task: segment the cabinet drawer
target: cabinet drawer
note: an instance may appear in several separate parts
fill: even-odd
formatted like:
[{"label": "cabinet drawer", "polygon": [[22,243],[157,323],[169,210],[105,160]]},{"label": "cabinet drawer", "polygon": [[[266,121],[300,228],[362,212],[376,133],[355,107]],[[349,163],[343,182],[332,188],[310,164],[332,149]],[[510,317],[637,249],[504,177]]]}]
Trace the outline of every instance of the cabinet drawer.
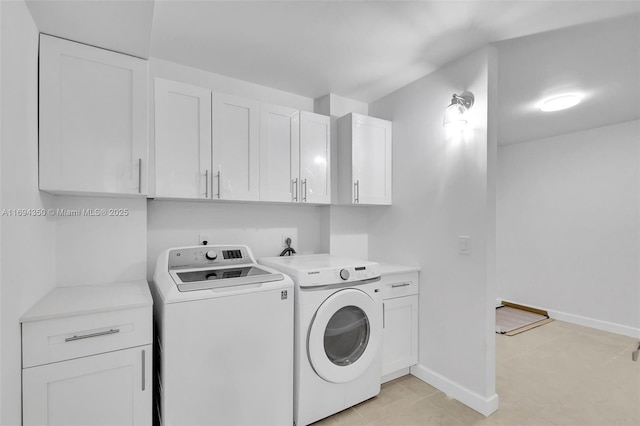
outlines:
[{"label": "cabinet drawer", "polygon": [[112,351],[151,343],[152,329],[152,310],[150,306],[140,308],[119,310],[67,317],[33,321],[22,323],[22,342],[23,368]]},{"label": "cabinet drawer", "polygon": [[381,280],[382,292],[382,298],[387,299],[411,295],[418,294],[419,290],[419,272],[408,272],[410,273],[405,273],[382,276]]}]

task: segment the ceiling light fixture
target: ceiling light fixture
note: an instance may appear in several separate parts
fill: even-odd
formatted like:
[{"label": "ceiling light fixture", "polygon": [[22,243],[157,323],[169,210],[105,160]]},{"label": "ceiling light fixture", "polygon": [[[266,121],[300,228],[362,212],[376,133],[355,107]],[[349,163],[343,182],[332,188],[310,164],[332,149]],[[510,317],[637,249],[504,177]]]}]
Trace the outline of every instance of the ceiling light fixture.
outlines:
[{"label": "ceiling light fixture", "polygon": [[562,94],[553,96],[542,101],[539,105],[540,110],[546,112],[551,112],[563,110],[574,106],[578,104],[581,100],[581,96],[572,92],[571,94]]},{"label": "ceiling light fixture", "polygon": [[474,104],[474,95],[470,92],[464,92],[459,95],[453,94],[452,97],[451,103],[445,111],[443,122],[443,126],[446,128],[451,128],[460,127],[466,125],[468,121],[467,112]]}]

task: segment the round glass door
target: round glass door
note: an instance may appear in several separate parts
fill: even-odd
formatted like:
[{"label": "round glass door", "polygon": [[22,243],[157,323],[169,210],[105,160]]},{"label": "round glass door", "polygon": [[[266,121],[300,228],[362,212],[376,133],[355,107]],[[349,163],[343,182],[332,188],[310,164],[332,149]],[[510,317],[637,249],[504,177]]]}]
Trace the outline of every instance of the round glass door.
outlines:
[{"label": "round glass door", "polygon": [[351,288],[338,291],[329,296],[318,308],[309,329],[308,340],[308,354],[310,362],[315,372],[325,380],[334,383],[345,383],[353,380],[362,375],[371,365],[379,351],[382,334],[382,308],[381,303],[374,301],[366,292]]},{"label": "round glass door", "polygon": [[324,346],[325,352],[330,361],[339,366],[344,366],[352,364],[360,358],[367,346],[369,339],[370,332],[369,321],[364,311],[356,306],[347,306],[338,310],[330,319],[326,327],[324,335]]}]

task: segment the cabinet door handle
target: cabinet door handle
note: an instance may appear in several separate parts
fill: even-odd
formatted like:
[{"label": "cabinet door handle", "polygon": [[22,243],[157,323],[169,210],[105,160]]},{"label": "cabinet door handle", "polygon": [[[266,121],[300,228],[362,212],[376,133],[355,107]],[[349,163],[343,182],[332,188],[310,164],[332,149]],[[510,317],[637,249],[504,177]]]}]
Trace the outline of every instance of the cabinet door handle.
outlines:
[{"label": "cabinet door handle", "polygon": [[141,189],[142,171],[142,160],[143,159],[139,158],[138,163],[138,193],[141,193]]},{"label": "cabinet door handle", "polygon": [[383,329],[386,328],[386,321],[385,308],[385,304],[383,301]]},{"label": "cabinet door handle", "polygon": [[[298,200],[298,178],[297,178],[293,180],[292,181],[292,193],[293,201],[297,202]],[[293,186],[295,185],[295,190],[293,190]]]},{"label": "cabinet door handle", "polygon": [[392,284],[391,288],[396,288],[408,286],[412,284],[410,282],[404,282],[406,283]]},{"label": "cabinet door handle", "polygon": [[209,198],[209,172],[207,168],[205,171],[205,198]]},{"label": "cabinet door handle", "polygon": [[146,387],[146,355],[145,350],[141,350],[142,358],[142,384],[142,391],[145,391]]},{"label": "cabinet door handle", "polygon": [[359,180],[356,180],[354,183],[354,201],[355,203],[359,203]]},{"label": "cabinet door handle", "polygon": [[65,339],[65,342],[69,342],[83,339],[95,337],[112,334],[119,333],[121,329],[111,329],[106,331],[93,333],[82,335],[75,335],[71,337]]},{"label": "cabinet door handle", "polygon": [[217,194],[215,194],[219,200],[221,197],[220,189],[221,185],[220,180],[221,182],[221,171],[218,171],[216,175],[217,179]]},{"label": "cabinet door handle", "polygon": [[305,202],[307,202],[307,180],[306,177],[303,181],[302,179],[302,185],[304,188],[303,193],[303,197],[302,201]]}]

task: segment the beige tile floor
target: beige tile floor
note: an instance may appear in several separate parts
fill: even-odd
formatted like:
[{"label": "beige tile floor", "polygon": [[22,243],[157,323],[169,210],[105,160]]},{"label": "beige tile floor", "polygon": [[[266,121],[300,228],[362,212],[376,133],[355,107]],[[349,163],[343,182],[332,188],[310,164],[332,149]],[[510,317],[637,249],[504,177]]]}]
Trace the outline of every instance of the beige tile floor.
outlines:
[{"label": "beige tile floor", "polygon": [[385,384],[378,396],[316,423],[315,426],[343,425],[391,425],[395,426],[426,425],[556,425],[588,426],[640,425],[640,362],[631,361],[631,352],[637,346],[638,340],[558,321],[556,321],[515,336],[496,335],[497,392],[500,398],[500,410],[487,418],[412,376],[405,376]]}]

